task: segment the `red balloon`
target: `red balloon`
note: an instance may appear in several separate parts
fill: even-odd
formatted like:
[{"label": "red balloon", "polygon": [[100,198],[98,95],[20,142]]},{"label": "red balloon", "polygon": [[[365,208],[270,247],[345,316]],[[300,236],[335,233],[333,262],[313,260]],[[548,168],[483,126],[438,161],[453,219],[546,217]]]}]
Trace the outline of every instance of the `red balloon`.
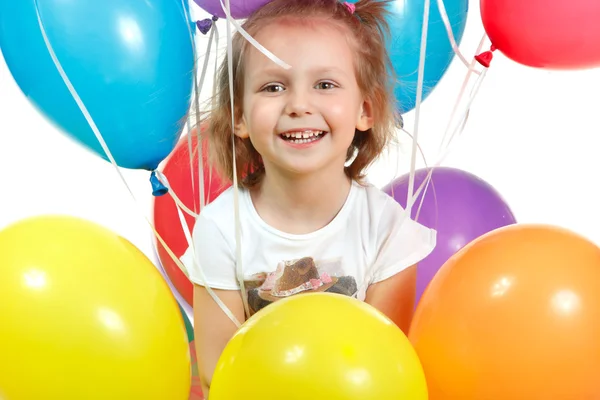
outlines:
[{"label": "red balloon", "polygon": [[[192,130],[192,140],[193,168],[190,164],[189,146],[187,137],[183,138],[166,161],[163,173],[168,179],[171,189],[184,205],[196,213],[200,213],[200,198],[198,169],[199,162],[197,152],[197,134]],[[156,230],[168,246],[177,257],[181,257],[189,247],[178,214],[176,204],[169,193],[155,198],[154,203],[154,222]],[[158,255],[165,271],[176,289],[189,304],[193,305],[193,285],[173,260],[161,244],[157,243]],[[207,143],[203,141],[203,166],[205,205],[213,200],[230,185],[222,180],[217,174],[215,169],[210,167],[207,161]],[[192,230],[195,222],[194,217],[182,210],[190,230]],[[193,169],[193,183],[191,167]]]},{"label": "red balloon", "polygon": [[538,68],[563,70],[584,69],[600,66],[600,1],[596,0],[480,0],[480,9],[484,27],[493,45],[511,59],[524,65]]}]

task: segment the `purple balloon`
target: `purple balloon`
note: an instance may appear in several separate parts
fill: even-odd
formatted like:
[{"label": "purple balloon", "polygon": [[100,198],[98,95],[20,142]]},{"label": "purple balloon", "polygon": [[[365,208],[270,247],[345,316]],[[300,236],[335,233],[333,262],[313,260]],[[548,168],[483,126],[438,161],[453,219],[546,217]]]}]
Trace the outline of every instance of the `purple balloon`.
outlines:
[{"label": "purple balloon", "polygon": [[[230,14],[233,19],[241,19],[246,18],[249,16],[255,11],[264,5],[270,2],[272,0],[230,0]],[[200,8],[214,16],[225,19],[226,15],[219,0],[193,0]],[[223,0],[225,6],[227,1]]]},{"label": "purple balloon", "polygon": [[[418,264],[416,303],[420,300],[422,294],[433,277],[445,262],[459,250],[471,241],[488,232],[504,226],[517,223],[513,213],[497,191],[491,185],[474,175],[458,169],[445,167],[435,167],[418,216],[416,215],[423,196],[423,190],[413,204],[411,211],[412,218],[422,224],[437,231],[437,245],[430,255]],[[391,196],[405,208],[406,206],[409,178],[409,173],[396,179],[382,189]],[[418,169],[415,173],[413,194],[428,175],[429,169]]]}]

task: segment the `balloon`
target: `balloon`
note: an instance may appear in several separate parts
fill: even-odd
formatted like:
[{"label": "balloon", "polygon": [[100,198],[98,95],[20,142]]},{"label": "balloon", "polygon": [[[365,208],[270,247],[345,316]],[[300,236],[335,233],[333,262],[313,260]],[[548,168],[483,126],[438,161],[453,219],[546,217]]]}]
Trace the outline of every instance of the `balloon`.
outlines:
[{"label": "balloon", "polygon": [[[230,14],[233,19],[241,19],[249,17],[252,13],[264,5],[270,2],[272,0],[229,0],[230,8]],[[226,15],[221,4],[221,0],[193,0],[197,5],[205,11],[214,16],[221,18],[226,18]],[[227,4],[224,0],[222,4]]]},{"label": "balloon", "polygon": [[5,399],[187,399],[190,391],[190,354],[184,323],[176,301],[159,272],[145,255],[125,239],[98,225],[78,218],[63,216],[39,216],[20,221],[0,231],[0,291],[3,299],[0,303],[0,392]]},{"label": "balloon", "polygon": [[185,328],[188,342],[192,342],[194,339],[194,333],[193,326],[186,313],[184,309],[179,304],[179,311],[181,312],[183,320],[184,320]]},{"label": "balloon", "polygon": [[498,229],[475,240],[450,259],[433,279],[416,310],[409,336],[423,364],[428,383],[430,400],[447,399],[475,400],[486,399],[583,399],[600,398],[600,388],[597,379],[600,364],[600,248],[584,238],[560,228],[537,225],[512,225]]},{"label": "balloon", "polygon": [[[394,0],[387,6],[391,14],[387,19],[391,31],[391,35],[386,46],[399,82],[394,91],[402,114],[411,111],[416,106],[417,87],[423,19],[425,0]],[[430,4],[422,98],[426,99],[444,75],[454,57],[454,52],[450,44],[445,26],[441,18],[439,9],[436,0],[431,0]],[[444,0],[444,6],[450,22],[455,40],[459,45],[465,29],[468,10],[468,0]],[[358,0],[350,0],[351,4]]]},{"label": "balloon", "polygon": [[[474,175],[458,169],[446,167],[435,167],[417,219],[417,214],[423,195],[419,195],[412,206],[411,213],[412,218],[432,229],[438,230],[436,247],[428,257],[418,263],[417,270],[417,303],[428,284],[439,269],[451,256],[474,239],[497,228],[516,223],[515,217],[499,193],[490,185]],[[382,188],[405,208],[408,191],[409,174],[405,174]],[[420,169],[415,171],[414,192],[425,179],[430,169]]]},{"label": "balloon", "polygon": [[343,295],[328,293],[308,293],[289,297],[275,302],[252,316],[237,332],[226,346],[216,366],[209,395],[211,400],[268,398],[292,400],[306,399],[319,400],[339,400],[400,399],[427,400],[426,382],[418,359],[409,341],[399,328],[379,311],[365,303]]},{"label": "balloon", "polygon": [[[193,165],[190,165],[189,145],[187,137],[182,139],[166,162],[163,171],[169,182],[173,191],[186,207],[197,212],[200,210],[200,201],[197,147],[197,137],[195,129],[192,133]],[[177,210],[177,206],[169,194],[154,198],[154,222],[156,230],[177,257],[181,257],[189,247]],[[165,272],[177,290],[189,305],[193,305],[193,285],[173,260],[162,245],[158,241],[157,251]],[[207,163],[207,143],[203,143],[203,167],[205,202],[206,204],[213,200],[230,185],[221,180],[214,169]],[[182,211],[191,232],[195,223],[194,217]],[[192,182],[192,167],[194,172]]]},{"label": "balloon", "polygon": [[[83,1],[37,0],[42,21],[49,41],[65,73],[93,119],[118,165],[125,168],[154,170],[171,151],[180,136],[190,103],[193,80],[194,57],[189,30],[192,22],[186,19],[181,1],[171,0],[123,0]],[[0,13],[0,45],[8,67],[21,90],[43,114],[69,136],[104,159],[108,158],[61,76],[44,41],[36,14],[36,0],[21,0],[6,6]]]},{"label": "balloon", "polygon": [[483,25],[493,45],[510,59],[527,66],[539,68],[566,70],[591,68],[600,66],[600,26],[597,22],[600,17],[600,3],[596,0],[530,0],[526,1],[516,0],[481,0],[480,9]]},{"label": "balloon", "polygon": [[185,311],[180,305],[180,311],[184,320],[187,337],[189,344],[189,349],[191,361],[191,385],[190,392],[188,400],[204,400],[199,373],[198,364],[196,353],[194,338],[194,332],[193,327],[191,322],[187,316]]},{"label": "balloon", "polygon": [[192,378],[191,383],[190,394],[188,400],[205,400],[204,393],[203,395],[198,365],[198,362],[195,345],[195,341],[193,339],[189,344],[189,348],[191,357],[192,367]]}]

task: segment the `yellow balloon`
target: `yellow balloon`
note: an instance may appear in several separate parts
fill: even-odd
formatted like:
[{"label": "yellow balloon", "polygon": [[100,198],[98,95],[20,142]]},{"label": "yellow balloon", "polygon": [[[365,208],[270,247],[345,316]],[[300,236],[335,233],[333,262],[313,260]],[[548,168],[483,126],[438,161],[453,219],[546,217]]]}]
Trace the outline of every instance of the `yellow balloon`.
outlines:
[{"label": "yellow balloon", "polygon": [[227,345],[219,360],[213,377],[209,395],[210,400],[250,399],[323,400],[380,400],[387,399],[426,400],[428,396],[424,374],[416,353],[405,335],[388,318],[371,306],[346,296],[328,293],[309,293],[296,295],[271,304],[251,317],[238,331]]},{"label": "yellow balloon", "polygon": [[191,382],[189,349],[184,322],[176,301],[167,284],[148,258],[127,240],[96,224],[77,218],[62,216],[41,216],[21,221],[0,231],[0,393],[0,398],[10,400],[49,399],[123,400],[144,399],[188,399]]}]

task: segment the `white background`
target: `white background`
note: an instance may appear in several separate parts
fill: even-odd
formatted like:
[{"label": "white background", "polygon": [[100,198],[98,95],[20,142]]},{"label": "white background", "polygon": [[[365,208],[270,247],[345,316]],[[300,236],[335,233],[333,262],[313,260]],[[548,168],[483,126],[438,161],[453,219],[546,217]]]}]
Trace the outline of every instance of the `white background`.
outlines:
[{"label": "white background", "polygon": [[[503,196],[520,222],[541,222],[567,227],[600,244],[600,194],[598,180],[600,157],[598,153],[600,71],[551,72],[524,67],[496,52],[490,69],[472,107],[469,119],[460,141],[455,144],[443,165],[461,168],[480,176],[495,187]],[[144,217],[151,217],[152,198],[148,172],[122,170],[138,201],[134,202],[111,164],[88,152],[51,126],[29,103],[19,90],[2,59],[0,67],[0,228],[25,217],[42,214],[59,213],[82,217],[101,224],[124,236],[155,261],[153,235]],[[436,161],[438,147],[467,69],[456,58],[450,69],[421,108],[419,141],[430,164]],[[374,165],[369,178],[380,187],[409,169],[411,141],[403,134],[401,150]],[[468,25],[460,48],[468,59],[472,58],[483,33],[477,1],[471,1]],[[414,111],[405,116],[407,130],[413,131]],[[208,38],[199,34],[198,49],[204,49]],[[222,50],[225,34],[223,21],[219,21]],[[195,9],[196,18],[206,17]]]}]

